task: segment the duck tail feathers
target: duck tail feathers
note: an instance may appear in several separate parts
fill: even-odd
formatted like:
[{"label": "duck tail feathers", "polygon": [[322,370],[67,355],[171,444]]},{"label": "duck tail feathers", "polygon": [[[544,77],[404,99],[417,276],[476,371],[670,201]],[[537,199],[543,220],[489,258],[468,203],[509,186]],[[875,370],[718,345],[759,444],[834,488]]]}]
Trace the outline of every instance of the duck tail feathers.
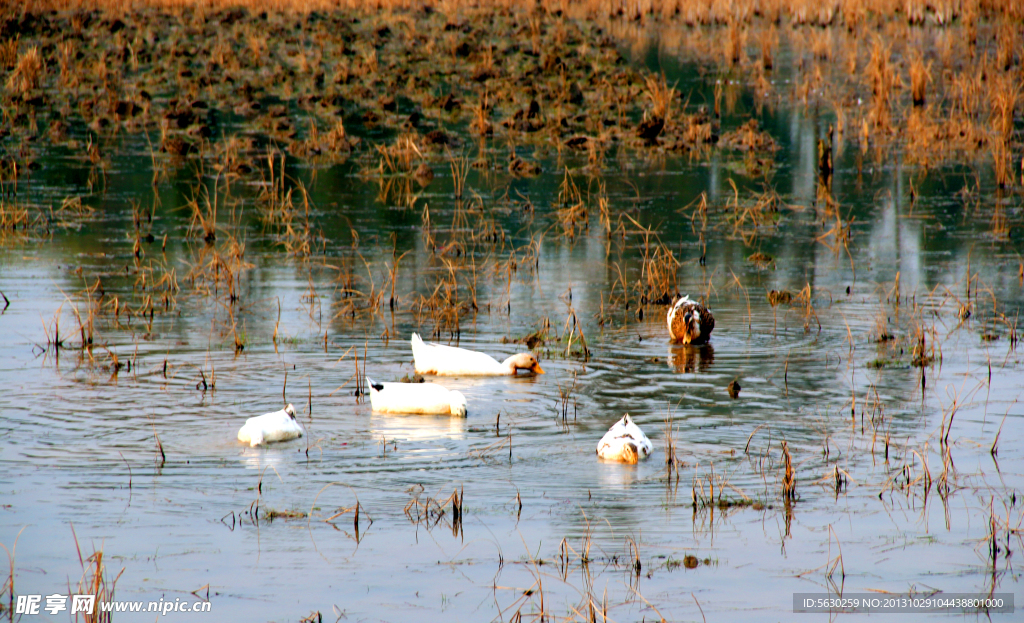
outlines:
[{"label": "duck tail feathers", "polygon": [[457,416],[466,417],[468,412],[468,406],[465,396],[460,392],[456,390],[450,391],[450,404],[451,414]]}]

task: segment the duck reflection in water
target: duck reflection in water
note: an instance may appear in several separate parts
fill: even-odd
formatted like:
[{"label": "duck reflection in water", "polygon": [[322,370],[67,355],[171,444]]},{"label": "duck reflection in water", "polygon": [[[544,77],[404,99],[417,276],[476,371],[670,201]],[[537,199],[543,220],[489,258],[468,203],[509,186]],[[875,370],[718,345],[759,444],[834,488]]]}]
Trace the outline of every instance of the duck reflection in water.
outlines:
[{"label": "duck reflection in water", "polygon": [[[637,464],[621,463],[600,461],[604,463],[598,471],[598,481],[603,489],[629,489],[643,480],[645,475],[649,476],[649,472],[641,471],[643,465]],[[635,508],[631,503],[628,508]],[[609,512],[614,511],[610,507]]]},{"label": "duck reflection in water", "polygon": [[679,373],[705,372],[714,362],[714,348],[710,343],[698,346],[686,344],[688,345],[671,345],[669,349],[669,361],[672,368]]},{"label": "duck reflection in water", "polygon": [[287,447],[290,449],[279,448],[275,446],[268,448],[245,446],[239,457],[240,461],[245,468],[257,471],[271,473],[289,463],[292,459],[286,455],[295,452],[294,447]]},{"label": "duck reflection in water", "polygon": [[463,418],[447,416],[408,414],[388,414],[373,412],[370,420],[371,436],[378,439],[383,437],[389,440],[393,439],[402,442],[415,442],[434,441],[447,439],[454,440],[465,439],[467,430],[467,420]]}]

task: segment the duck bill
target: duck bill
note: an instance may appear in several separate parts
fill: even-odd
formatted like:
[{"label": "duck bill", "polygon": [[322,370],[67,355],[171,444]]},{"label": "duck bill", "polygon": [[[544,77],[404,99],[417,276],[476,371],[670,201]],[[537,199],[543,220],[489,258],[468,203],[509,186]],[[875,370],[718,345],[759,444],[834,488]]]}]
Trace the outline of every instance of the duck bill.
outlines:
[{"label": "duck bill", "polygon": [[545,374],[545,371],[541,368],[539,364],[536,364],[530,369],[537,374]]}]

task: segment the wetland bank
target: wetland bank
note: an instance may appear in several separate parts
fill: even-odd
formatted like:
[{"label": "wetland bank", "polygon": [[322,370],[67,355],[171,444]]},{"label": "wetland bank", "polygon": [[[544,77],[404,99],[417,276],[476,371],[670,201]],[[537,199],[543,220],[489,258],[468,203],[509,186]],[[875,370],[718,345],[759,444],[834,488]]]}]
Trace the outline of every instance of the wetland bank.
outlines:
[{"label": "wetland bank", "polygon": [[[13,622],[18,595],[92,593],[105,600],[209,602],[215,616],[253,620],[790,620],[794,593],[1018,593],[1024,427],[1018,319],[1024,296],[1022,241],[1024,12],[1011,1],[681,2],[646,3],[390,3],[374,4],[49,2],[3,6],[0,37],[4,124],[0,136],[0,541],[10,560],[0,595],[0,616]],[[503,357],[527,348],[541,357],[544,376],[445,379],[469,401],[468,418],[373,414],[361,383],[412,378],[411,333]],[[676,292],[706,301],[716,316],[709,345],[669,345],[664,313]],[[594,445],[625,412],[653,439],[652,456],[634,466],[599,462]],[[245,418],[279,408],[293,402],[305,436],[253,449],[234,438]]]}]

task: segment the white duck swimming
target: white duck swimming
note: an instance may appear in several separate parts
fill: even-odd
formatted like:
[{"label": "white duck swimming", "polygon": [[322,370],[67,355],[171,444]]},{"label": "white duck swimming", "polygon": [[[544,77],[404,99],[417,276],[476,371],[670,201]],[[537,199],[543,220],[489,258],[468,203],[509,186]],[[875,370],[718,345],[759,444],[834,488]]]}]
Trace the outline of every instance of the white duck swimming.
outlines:
[{"label": "white duck swimming", "polygon": [[632,420],[627,413],[623,418],[616,422],[602,438],[597,446],[597,455],[603,459],[635,464],[650,455],[652,448],[652,444],[650,440]]},{"label": "white duck swimming", "polygon": [[424,343],[418,334],[413,333],[411,340],[416,372],[420,374],[429,374],[441,376],[471,375],[480,376],[515,376],[519,370],[525,370],[540,374],[545,374],[536,357],[530,353],[520,353],[507,358],[502,363],[486,354],[470,350],[433,343]]},{"label": "white duck swimming", "polygon": [[239,441],[250,443],[250,447],[272,442],[288,440],[302,436],[304,431],[301,426],[296,420],[296,413],[293,404],[288,404],[284,409],[247,419],[245,424],[239,431],[237,437]]},{"label": "white duck swimming", "polygon": [[373,411],[381,413],[426,414],[440,414],[467,417],[467,400],[462,393],[433,383],[403,383],[399,382],[377,383],[366,377]]}]

